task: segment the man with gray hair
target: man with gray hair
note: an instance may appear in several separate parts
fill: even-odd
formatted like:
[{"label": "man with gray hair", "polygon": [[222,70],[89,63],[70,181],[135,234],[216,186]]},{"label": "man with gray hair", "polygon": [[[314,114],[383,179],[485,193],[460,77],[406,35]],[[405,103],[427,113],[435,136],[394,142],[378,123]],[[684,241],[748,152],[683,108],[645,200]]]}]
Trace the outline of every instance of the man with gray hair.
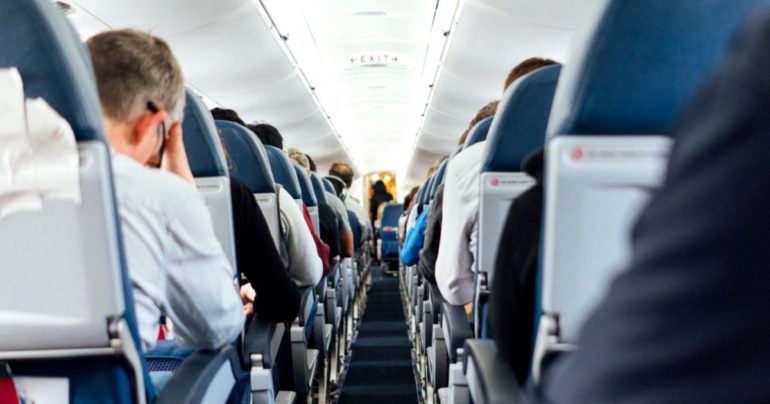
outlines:
[{"label": "man with gray hair", "polygon": [[112,161],[116,192],[128,267],[133,289],[139,331],[145,350],[155,346],[161,315],[165,315],[171,320],[180,343],[198,349],[216,349],[232,342],[242,329],[244,320],[243,310],[233,279],[233,271],[214,234],[211,219],[202,197],[196,190],[182,139],[181,121],[183,117],[185,88],[181,69],[167,44],[161,39],[133,30],[119,30],[96,35],[87,42],[95,73],[108,141],[113,152]]}]

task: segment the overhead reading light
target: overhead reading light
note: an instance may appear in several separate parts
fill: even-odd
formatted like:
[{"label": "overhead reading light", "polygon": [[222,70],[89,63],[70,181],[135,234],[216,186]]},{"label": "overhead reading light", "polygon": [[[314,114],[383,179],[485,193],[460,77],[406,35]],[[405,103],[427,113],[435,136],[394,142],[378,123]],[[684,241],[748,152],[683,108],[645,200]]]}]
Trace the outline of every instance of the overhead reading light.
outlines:
[{"label": "overhead reading light", "polygon": [[58,6],[61,11],[66,15],[71,15],[75,13],[76,12],[75,8],[71,5],[63,1],[54,1],[55,5]]},{"label": "overhead reading light", "polygon": [[369,11],[361,11],[352,13],[351,15],[357,17],[373,17],[386,16],[388,12],[382,11],[371,10]]}]

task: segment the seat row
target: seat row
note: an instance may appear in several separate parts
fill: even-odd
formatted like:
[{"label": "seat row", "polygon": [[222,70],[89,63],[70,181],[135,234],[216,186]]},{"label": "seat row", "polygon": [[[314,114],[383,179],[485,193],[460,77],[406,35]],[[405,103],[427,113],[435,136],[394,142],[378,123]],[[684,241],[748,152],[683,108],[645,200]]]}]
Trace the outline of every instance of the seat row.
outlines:
[{"label": "seat row", "polygon": [[[752,14],[768,8],[768,2],[751,0],[734,2],[728,14],[713,1],[684,5],[676,2],[619,0],[600,3],[574,42],[568,65],[543,67],[517,80],[505,93],[494,116],[474,125],[465,143],[421,186],[407,226],[423,211],[430,208],[439,185],[445,182],[447,166],[474,143],[485,142],[479,185],[479,208],[473,310],[469,317],[462,307],[446,303],[437,285],[427,280],[413,264],[401,270],[402,298],[407,309],[424,399],[429,402],[454,403],[516,403],[526,386],[537,391],[552,362],[580,349],[577,340],[585,321],[613,279],[631,260],[629,239],[635,219],[662,182],[673,143],[672,130],[681,112],[724,60],[730,42]],[[532,296],[500,279],[525,275],[495,273],[509,268],[498,260],[522,241],[504,237],[507,227],[530,230],[534,228],[512,214],[512,205],[528,203],[538,200],[537,233],[530,237],[538,241],[529,252],[536,260]],[[532,334],[532,341],[491,339],[488,314],[491,296],[496,293],[529,302],[510,311],[530,306],[530,324],[517,323],[520,335]],[[507,352],[526,352],[524,381],[501,352],[500,342],[509,345]],[[526,172],[524,162],[536,160],[538,153],[543,153],[544,172],[541,176]],[[498,311],[495,316],[516,316]]]},{"label": "seat row", "polygon": [[[149,355],[143,351],[137,327],[131,285],[126,264],[111,171],[110,152],[106,142],[95,83],[87,51],[60,11],[47,0],[11,0],[0,4],[1,38],[0,66],[17,68],[23,78],[25,97],[41,97],[70,124],[77,140],[81,202],[45,200],[40,209],[4,217],[0,226],[0,255],[8,275],[0,286],[0,362],[16,376],[52,377],[67,379],[70,402],[256,402],[329,401],[330,383],[338,381],[358,319],[364,307],[369,274],[368,245],[362,231],[357,235],[355,256],[341,260],[317,286],[301,290],[302,300],[298,317],[292,324],[268,323],[253,317],[245,325],[241,338],[223,349],[188,353],[158,350]],[[267,221],[273,242],[280,248],[282,233],[277,192],[283,186],[300,206],[307,206],[316,229],[320,229],[316,204],[332,186],[314,174],[310,176],[275,147],[263,147],[255,135],[237,123],[214,121],[202,101],[188,90],[183,123],[185,146],[195,180],[210,212],[216,237],[235,268],[235,248],[229,181],[231,175],[248,184]],[[164,389],[156,392],[152,382],[153,373],[172,373]],[[348,215],[360,227],[355,214]]]}]

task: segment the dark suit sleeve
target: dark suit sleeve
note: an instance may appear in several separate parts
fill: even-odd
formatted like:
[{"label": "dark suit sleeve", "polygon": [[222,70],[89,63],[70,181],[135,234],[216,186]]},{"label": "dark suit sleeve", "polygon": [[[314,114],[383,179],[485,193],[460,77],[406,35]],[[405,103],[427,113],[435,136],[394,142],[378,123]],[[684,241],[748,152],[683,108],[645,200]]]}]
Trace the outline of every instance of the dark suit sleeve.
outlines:
[{"label": "dark suit sleeve", "polygon": [[328,245],[330,250],[329,254],[330,258],[340,255],[340,241],[339,230],[336,212],[327,204],[323,203],[319,203],[318,206],[321,231],[321,239]]},{"label": "dark suit sleeve", "polygon": [[290,322],[296,317],[299,311],[300,297],[296,286],[290,278],[271,237],[268,225],[250,190],[242,182],[232,177],[230,183],[235,239],[236,255],[238,272],[244,274],[255,290],[257,295],[254,304],[255,313],[262,320],[273,322]]},{"label": "dark suit sleeve", "polygon": [[678,130],[666,180],[636,224],[632,240],[633,254],[630,267],[616,278],[602,302],[588,320],[579,339],[580,349],[546,381],[547,398],[556,403],[603,403],[766,402],[770,396],[770,350],[767,345],[767,331],[770,325],[770,184],[770,21],[752,27],[731,55],[720,74],[685,116]]}]

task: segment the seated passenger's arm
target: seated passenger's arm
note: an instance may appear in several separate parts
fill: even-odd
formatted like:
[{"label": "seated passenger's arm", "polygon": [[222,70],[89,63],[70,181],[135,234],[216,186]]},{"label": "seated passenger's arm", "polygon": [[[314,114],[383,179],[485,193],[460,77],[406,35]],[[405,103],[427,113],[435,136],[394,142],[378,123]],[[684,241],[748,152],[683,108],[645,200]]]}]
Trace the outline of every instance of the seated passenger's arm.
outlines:
[{"label": "seated passenger's arm", "polygon": [[300,297],[296,286],[289,276],[273,240],[266,220],[253,195],[246,185],[236,179],[231,179],[231,196],[234,221],[234,230],[236,246],[236,256],[239,272],[245,274],[257,296],[250,299],[254,310],[260,319],[270,322],[290,322],[296,317],[299,309]]},{"label": "seated passenger's arm", "polygon": [[242,304],[233,277],[233,271],[219,243],[215,237],[209,213],[201,197],[192,198],[173,212],[173,217],[169,217],[168,237],[174,241],[167,244],[168,252],[166,293],[168,297],[169,307],[162,308],[172,320],[177,335],[182,343],[193,348],[204,349],[218,348],[232,342],[242,330],[244,321]]},{"label": "seated passenger's arm", "polygon": [[290,260],[289,275],[298,287],[313,287],[321,280],[323,270],[322,263],[318,256],[313,238],[296,203],[282,187],[279,193],[281,220],[287,240],[287,247]]},{"label": "seated passenger's arm", "polygon": [[181,122],[175,122],[170,127],[168,136],[165,140],[165,148],[162,159],[162,169],[168,171],[177,175],[192,185],[196,185],[191,171],[182,138]]},{"label": "seated passenger's arm", "polygon": [[341,249],[340,253],[342,257],[352,257],[354,254],[354,249],[353,234],[350,230],[346,233],[340,233],[340,245]]}]

